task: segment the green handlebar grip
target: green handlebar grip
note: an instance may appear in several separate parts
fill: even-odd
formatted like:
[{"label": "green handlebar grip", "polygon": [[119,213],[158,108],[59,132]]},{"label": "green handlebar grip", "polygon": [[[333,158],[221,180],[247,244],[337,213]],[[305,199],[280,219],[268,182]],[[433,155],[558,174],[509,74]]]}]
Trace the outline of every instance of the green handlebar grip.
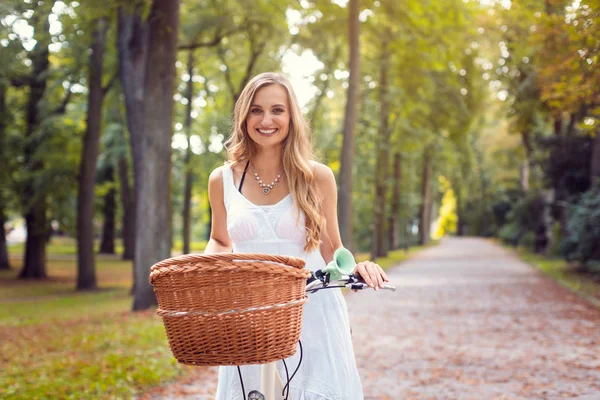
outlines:
[{"label": "green handlebar grip", "polygon": [[336,250],[334,254],[333,259],[326,267],[322,269],[322,272],[329,273],[330,275],[330,279],[334,280],[338,279],[343,275],[347,275],[353,272],[355,265],[356,265],[354,257],[351,252],[347,249],[342,247]]}]

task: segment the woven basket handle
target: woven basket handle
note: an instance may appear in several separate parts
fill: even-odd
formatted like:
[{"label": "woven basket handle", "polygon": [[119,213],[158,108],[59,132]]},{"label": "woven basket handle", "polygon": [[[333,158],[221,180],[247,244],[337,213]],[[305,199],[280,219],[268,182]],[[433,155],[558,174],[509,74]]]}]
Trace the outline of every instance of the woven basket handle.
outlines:
[{"label": "woven basket handle", "polygon": [[296,257],[288,256],[274,255],[259,253],[215,253],[211,254],[187,254],[163,260],[153,265],[151,269],[157,269],[161,267],[198,261],[211,262],[231,262],[235,260],[245,260],[266,261],[284,264],[296,268],[302,268],[306,265],[304,260]]}]

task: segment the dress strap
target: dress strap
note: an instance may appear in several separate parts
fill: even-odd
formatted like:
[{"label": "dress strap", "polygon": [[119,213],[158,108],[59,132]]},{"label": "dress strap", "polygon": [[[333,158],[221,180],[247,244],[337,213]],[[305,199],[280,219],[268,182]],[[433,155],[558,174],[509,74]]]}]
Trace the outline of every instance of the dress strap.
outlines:
[{"label": "dress strap", "polygon": [[241,194],[242,185],[243,185],[246,174],[250,161],[248,160],[247,164],[246,165],[242,176],[241,179],[238,189],[238,190]]}]

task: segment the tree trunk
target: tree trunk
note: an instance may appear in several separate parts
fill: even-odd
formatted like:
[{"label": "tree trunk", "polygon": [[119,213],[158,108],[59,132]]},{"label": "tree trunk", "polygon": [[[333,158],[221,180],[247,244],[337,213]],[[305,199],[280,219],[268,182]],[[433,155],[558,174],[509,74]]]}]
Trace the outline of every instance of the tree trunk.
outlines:
[{"label": "tree trunk", "polygon": [[388,249],[392,249],[394,250],[398,248],[400,244],[400,207],[401,185],[402,179],[401,162],[402,160],[400,152],[396,152],[394,155],[394,180],[393,193],[389,221]]},{"label": "tree trunk", "polygon": [[406,251],[408,251],[413,242],[412,239],[413,236],[412,231],[412,225],[413,221],[412,218],[408,218],[407,221],[404,221],[401,226],[402,228],[402,248]]},{"label": "tree trunk", "polygon": [[208,196],[206,196],[207,200],[207,205],[208,219],[209,217],[208,222],[206,228],[206,234],[205,238],[207,242],[210,240],[210,236],[212,227],[212,209],[208,200]]},{"label": "tree trunk", "polygon": [[422,184],[421,193],[422,197],[422,201],[420,215],[419,237],[421,246],[429,242],[430,238],[429,234],[430,230],[429,226],[430,222],[431,198],[431,186],[430,182],[431,168],[431,147],[428,146],[424,152],[423,161]]},{"label": "tree trunk", "polygon": [[187,137],[187,147],[184,162],[185,185],[184,190],[183,219],[183,254],[190,254],[191,221],[191,199],[193,178],[191,160],[192,154],[190,136],[191,138],[192,119],[191,115],[192,111],[193,91],[193,82],[192,77],[194,76],[193,55],[193,51],[189,51],[188,58],[188,71],[189,79],[187,83],[187,90],[186,97],[188,101],[186,108],[186,112],[185,129]]},{"label": "tree trunk", "polygon": [[592,160],[591,159],[590,182],[593,184],[600,179],[600,132],[597,131],[595,137],[593,141],[593,146],[591,154]]},{"label": "tree trunk", "polygon": [[22,194],[22,201],[27,232],[23,267],[18,276],[23,279],[43,279],[47,277],[46,268],[46,241],[48,237],[48,230],[46,196],[38,188],[39,173],[43,170],[44,166],[40,157],[35,157],[41,143],[36,137],[41,119],[40,110],[47,84],[49,64],[49,46],[50,42],[49,27],[49,16],[52,5],[47,3],[36,9],[30,23],[34,28],[34,39],[37,43],[30,53],[30,59],[32,63],[32,74],[29,84],[29,96],[27,100],[24,155],[25,173],[28,177],[24,183]]},{"label": "tree trunk", "polygon": [[521,162],[520,169],[520,181],[521,191],[526,194],[529,190],[529,181],[530,161],[528,160],[524,160]]},{"label": "tree trunk", "polygon": [[112,167],[107,168],[104,174],[103,182],[111,182],[111,186],[107,193],[104,195],[103,214],[103,223],[102,236],[99,251],[102,254],[115,254],[115,236],[116,226],[115,222],[116,218],[116,190],[114,184],[114,168]]},{"label": "tree trunk", "polygon": [[[37,199],[29,206],[29,211],[24,214],[27,230],[27,236],[25,250],[24,265],[18,277],[22,279],[44,279],[47,277],[46,268],[46,246],[48,234],[48,229],[46,215],[45,197],[43,200]],[[25,194],[33,192],[26,189]]]},{"label": "tree trunk", "polygon": [[7,208],[3,191],[8,184],[10,171],[8,170],[7,159],[9,156],[6,149],[6,120],[7,116],[6,103],[6,94],[7,86],[0,82],[0,163],[3,168],[0,172],[0,270],[10,270],[10,264],[7,246],[6,234],[4,226],[6,222],[5,209]]},{"label": "tree trunk", "polygon": [[4,225],[6,221],[6,218],[4,213],[3,204],[0,204],[0,270],[9,270],[10,268],[9,254],[8,253],[6,235]]},{"label": "tree trunk", "polygon": [[[490,221],[487,192],[487,183],[485,174],[483,168],[479,168],[480,197],[481,196],[480,204],[481,226],[480,233],[485,237],[489,237],[491,234]],[[479,166],[483,164],[483,160],[480,160]]]},{"label": "tree trunk", "polygon": [[379,257],[383,257],[387,256],[386,235],[387,231],[386,226],[386,216],[387,185],[389,170],[389,156],[390,140],[389,117],[388,83],[389,61],[389,54],[387,43],[387,37],[392,34],[388,32],[382,40],[381,47],[379,79],[380,124],[379,133],[379,137],[376,144],[377,152],[375,183],[374,228],[371,253],[371,257],[374,261]]},{"label": "tree trunk", "polygon": [[457,236],[465,236],[466,232],[466,224],[465,217],[464,202],[461,188],[457,186],[456,195],[456,199],[457,221]]},{"label": "tree trunk", "polygon": [[[136,236],[136,223],[138,203],[139,185],[139,179],[142,167],[140,163],[144,158],[143,151],[141,147],[143,140],[144,106],[144,85],[146,70],[149,32],[147,24],[141,18],[142,6],[138,3],[132,11],[130,6],[120,7],[118,11],[118,28],[117,43],[119,63],[119,74],[124,96],[126,109],[128,130],[133,163],[133,184],[134,188],[132,197],[133,207],[128,209],[131,213],[127,226],[133,230],[123,234],[131,238],[133,242],[130,248],[132,252],[131,259],[135,258]],[[135,292],[137,275],[134,264],[132,292]],[[121,164],[120,172],[124,166]],[[126,258],[125,252],[122,258]]]},{"label": "tree trunk", "polygon": [[[569,194],[565,187],[564,182],[560,180],[553,179],[554,199],[554,205],[560,205],[553,208],[553,217],[559,222],[561,235],[564,238],[567,234],[567,214],[563,205],[568,200]],[[556,164],[561,162],[561,160],[564,156],[565,148],[567,145],[566,140],[562,134],[562,121],[560,118],[556,118],[553,125],[554,141],[551,148],[548,161],[552,169],[556,169]]]},{"label": "tree trunk", "polygon": [[539,215],[540,217],[536,228],[534,250],[537,253],[547,253],[554,243],[554,239],[552,233],[553,218],[551,212],[551,206],[554,200],[554,189],[547,189],[540,193],[536,202],[538,205]]},{"label": "tree trunk", "polygon": [[[185,178],[184,197],[183,220],[183,254],[190,254],[191,230],[191,197],[192,192],[193,176],[191,171],[190,158],[189,154],[186,154],[185,161],[186,165]],[[188,139],[188,152],[192,152],[189,148],[190,144]]]},{"label": "tree trunk", "polygon": [[529,190],[530,173],[533,166],[534,149],[531,140],[530,136],[528,132],[523,131],[521,134],[521,138],[523,146],[525,150],[525,159],[522,163],[520,167],[520,183],[521,189],[523,193],[527,193]]},{"label": "tree trunk", "polygon": [[122,258],[124,260],[133,260],[134,256],[135,236],[135,204],[130,183],[129,174],[128,160],[126,155],[123,155],[118,162],[118,170],[120,189],[120,195],[122,210],[122,231],[123,249],[124,247]]},{"label": "tree trunk", "polygon": [[124,95],[129,133],[132,152],[134,175],[134,193],[138,192],[138,179],[142,166],[138,164],[144,160],[141,147],[142,143],[144,118],[145,79],[147,59],[149,34],[148,26],[142,21],[141,12],[141,6],[137,5],[133,14],[129,13],[131,7],[119,8],[117,45],[119,56],[119,73]]},{"label": "tree trunk", "polygon": [[355,150],[355,130],[357,115],[357,107],[359,95],[360,76],[359,41],[359,10],[360,12],[359,0],[349,0],[349,34],[350,54],[349,67],[350,73],[345,114],[341,160],[339,175],[339,198],[338,202],[339,210],[338,214],[339,218],[339,225],[342,241],[347,248],[354,251],[353,228],[353,205],[352,201],[353,179],[353,169]]},{"label": "tree trunk", "polygon": [[99,150],[99,145],[102,117],[102,106],[104,95],[102,84],[105,41],[108,25],[105,19],[100,18],[96,23],[90,57],[89,70],[89,87],[86,131],[83,141],[79,175],[77,219],[78,266],[77,275],[77,290],[92,290],[97,288],[94,249],[94,232],[93,221],[96,174],[96,167]]},{"label": "tree trunk", "polygon": [[[191,233],[191,197],[192,191],[193,177],[189,163],[190,156],[186,155],[185,161],[188,166],[185,173],[184,203],[183,214],[183,254],[189,254],[191,250],[190,251]],[[189,149],[189,143],[188,146]]]},{"label": "tree trunk", "polygon": [[134,164],[141,167],[136,173],[136,198],[138,202],[136,208],[136,239],[134,265],[136,277],[133,310],[143,310],[158,304],[153,289],[148,280],[150,268],[153,264],[170,256],[171,243],[171,153],[173,97],[179,14],[179,0],[154,0],[148,18],[149,37],[148,42],[147,67],[144,82],[144,116],[145,122],[140,143],[142,159],[134,152]]}]

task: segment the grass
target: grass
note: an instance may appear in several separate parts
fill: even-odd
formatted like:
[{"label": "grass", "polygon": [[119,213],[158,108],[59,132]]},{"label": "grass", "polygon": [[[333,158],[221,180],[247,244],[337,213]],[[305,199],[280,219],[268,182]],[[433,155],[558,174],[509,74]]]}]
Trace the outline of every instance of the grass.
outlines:
[{"label": "grass", "polygon": [[[53,256],[70,255],[75,256],[77,253],[77,243],[75,239],[70,237],[54,236],[51,240],[46,249],[48,254]],[[206,241],[194,241],[190,243],[190,252],[202,252],[206,245]],[[24,243],[20,243],[9,246],[9,253],[17,255],[22,255],[24,252]],[[182,252],[183,246],[182,240],[173,240],[173,253],[178,253]],[[115,250],[117,254],[122,254],[123,250],[122,244],[120,240],[115,240]],[[95,247],[98,251],[100,242],[96,240]]]},{"label": "grass", "polygon": [[0,309],[0,326],[5,327],[18,327],[48,323],[64,320],[88,320],[96,318],[102,318],[114,312],[119,312],[127,310],[131,307],[131,298],[128,290],[111,290],[106,292],[77,293],[47,298],[30,299],[25,301],[9,302]]},{"label": "grass", "polygon": [[141,313],[117,312],[113,311],[102,318],[94,318],[81,322],[71,323],[63,321],[43,325],[43,329],[27,328],[16,329],[2,334],[2,358],[5,369],[0,379],[0,387],[5,388],[3,399],[24,399],[28,398],[45,399],[113,398],[131,398],[138,390],[177,377],[181,371],[169,350],[162,325],[153,313]]},{"label": "grass", "polygon": [[[132,279],[132,263],[111,257],[98,256],[96,265],[99,290],[91,292],[75,292],[76,260],[76,242],[63,238],[54,238],[48,249],[47,273],[50,278],[45,281],[21,281],[16,278],[22,262],[20,257],[22,246],[9,247],[13,270],[0,272],[0,361],[4,367],[0,377],[0,385],[3,389],[2,399],[29,399],[130,398],[153,387],[182,377],[192,369],[178,364],[171,354],[161,320],[153,311],[134,313],[130,312],[132,301],[130,290]],[[399,263],[421,248],[413,248],[407,251],[399,250],[390,252],[388,257],[376,260],[384,269]],[[198,252],[203,250],[204,242],[195,242],[191,251]],[[357,261],[365,261],[370,255],[360,252],[356,257]]]},{"label": "grass", "polygon": [[[75,239],[70,237],[53,236],[46,248],[47,254],[55,256],[64,255],[77,255],[77,244]],[[25,243],[18,243],[9,246],[9,253],[17,255],[23,255]],[[122,253],[122,246],[119,240],[115,243],[116,253]],[[95,248],[99,249],[99,242],[97,240]]]},{"label": "grass", "polygon": [[[132,298],[129,294],[132,280],[132,262],[97,257],[97,277],[100,290],[91,292],[75,292],[76,261],[74,257],[66,258],[62,257],[71,252],[69,243],[57,243],[50,250],[59,249],[58,253],[49,253],[47,271],[50,279],[43,281],[21,281],[16,279],[22,260],[15,257],[11,258],[13,270],[0,272],[0,361],[3,365],[3,371],[0,375],[0,385],[3,389],[2,399],[29,399],[130,398],[137,392],[185,374],[185,368],[179,365],[171,354],[160,318],[152,311],[140,313],[131,313]],[[11,247],[9,251],[12,257],[17,249]]]},{"label": "grass", "polygon": [[[190,243],[190,252],[192,253],[196,253],[203,252],[205,247],[206,247],[207,242],[205,241],[194,241]],[[178,239],[173,241],[173,247],[172,251],[175,253],[176,252],[182,252],[183,250],[183,241]]]}]

